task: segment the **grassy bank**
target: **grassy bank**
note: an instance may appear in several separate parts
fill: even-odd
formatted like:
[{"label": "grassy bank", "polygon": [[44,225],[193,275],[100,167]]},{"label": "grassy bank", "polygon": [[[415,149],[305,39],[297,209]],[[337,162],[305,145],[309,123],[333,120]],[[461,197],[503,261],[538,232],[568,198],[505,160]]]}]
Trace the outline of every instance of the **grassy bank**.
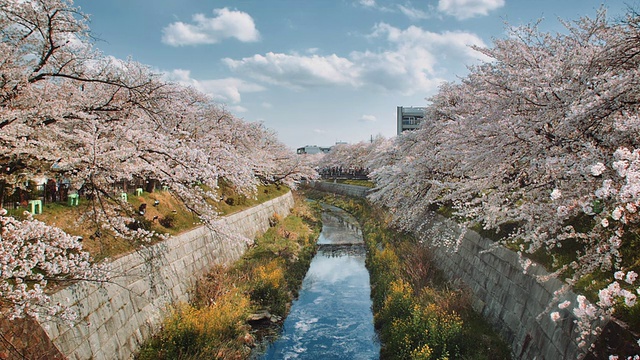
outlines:
[{"label": "grassy bank", "polygon": [[345,184],[349,185],[362,186],[370,188],[374,188],[376,184],[369,180],[346,179],[339,179],[338,178],[337,183]]},{"label": "grassy bank", "polygon": [[[42,213],[33,217],[52,226],[58,226],[66,232],[83,238],[83,248],[90,253],[96,262],[105,258],[111,258],[131,252],[140,245],[126,241],[104,231],[99,231],[89,222],[78,222],[84,215],[92,211],[94,205],[87,200],[81,198],[78,206],[71,206],[65,203],[49,203],[44,206]],[[134,210],[139,208],[141,204],[146,204],[146,210],[144,215],[134,215],[137,225],[147,230],[151,230],[159,234],[176,235],[201,225],[200,219],[185,206],[183,202],[168,191],[155,191],[151,193],[145,192],[139,195],[128,194],[128,202]],[[238,212],[280,196],[291,190],[285,186],[273,184],[258,186],[255,197],[248,197],[238,193],[231,187],[221,183],[220,188],[216,190],[221,201],[210,202],[218,214],[223,216]],[[24,218],[24,209],[12,211],[11,215],[20,218]]]},{"label": "grassy bank", "polygon": [[137,359],[245,359],[249,357],[252,348],[264,336],[277,331],[289,309],[291,302],[296,296],[316,249],[315,243],[321,228],[319,210],[296,196],[296,204],[291,215],[284,219],[274,216],[271,220],[272,227],[262,236],[256,239],[255,243],[238,262],[229,267],[217,266],[198,280],[193,290],[190,304],[177,304],[164,321],[161,330],[141,350]]},{"label": "grassy bank", "polygon": [[367,264],[370,274],[375,325],[381,341],[381,359],[510,359],[510,350],[485,321],[472,310],[468,291],[459,285],[449,283],[433,264],[430,249],[421,245],[410,235],[396,232],[388,226],[388,215],[360,199],[348,198],[316,192],[309,192],[309,196],[347,210],[360,221],[367,248]]}]

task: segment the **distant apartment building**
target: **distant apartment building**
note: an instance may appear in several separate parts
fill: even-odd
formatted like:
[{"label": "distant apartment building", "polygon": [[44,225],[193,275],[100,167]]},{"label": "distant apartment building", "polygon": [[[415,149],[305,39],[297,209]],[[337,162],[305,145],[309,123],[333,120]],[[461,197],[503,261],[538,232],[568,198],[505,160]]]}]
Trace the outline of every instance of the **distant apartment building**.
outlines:
[{"label": "distant apartment building", "polygon": [[306,145],[306,146],[298,148],[297,149],[297,154],[310,154],[327,153],[330,151],[330,147],[320,147],[316,145]]},{"label": "distant apartment building", "polygon": [[426,112],[426,107],[409,107],[397,106],[397,134],[400,135],[404,131],[409,130],[413,130],[418,129],[425,116]]}]

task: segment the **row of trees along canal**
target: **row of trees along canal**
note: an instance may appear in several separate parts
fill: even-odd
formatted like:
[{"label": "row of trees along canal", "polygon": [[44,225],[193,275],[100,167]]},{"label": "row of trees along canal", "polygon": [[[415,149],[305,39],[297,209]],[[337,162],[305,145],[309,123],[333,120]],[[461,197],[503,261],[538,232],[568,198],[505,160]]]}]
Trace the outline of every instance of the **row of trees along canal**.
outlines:
[{"label": "row of trees along canal", "polygon": [[[132,225],[134,210],[114,190],[114,184],[145,178],[163,184],[206,224],[211,224],[217,215],[212,204],[220,199],[216,191],[220,179],[247,196],[253,196],[258,184],[274,182],[290,184],[302,175],[313,176],[312,169],[299,163],[301,159],[279,142],[274,133],[259,124],[242,121],[194,89],[166,81],[141,63],[105,56],[96,50],[87,23],[89,19],[67,0],[0,1],[0,26],[2,37],[0,50],[0,195],[13,192],[35,178],[57,179],[69,185],[69,192],[81,191],[90,205],[83,217],[85,227],[93,227],[95,234],[103,234],[135,244],[145,244],[158,235]],[[76,279],[104,280],[108,275],[100,266],[91,264],[89,254],[83,251],[77,237],[30,218],[22,219],[10,216],[3,209],[0,218],[0,312],[10,317],[29,315],[74,317],[59,304],[49,304],[44,288],[57,280]]]},{"label": "row of trees along canal", "polygon": [[[546,33],[539,30],[538,23],[509,29],[508,37],[495,40],[491,48],[473,48],[486,57],[487,62],[470,68],[470,73],[457,83],[443,84],[438,93],[430,98],[424,122],[419,130],[405,133],[392,140],[378,139],[369,143],[342,145],[323,159],[323,167],[369,168],[376,188],[368,197],[375,203],[390,209],[395,227],[418,234],[427,211],[438,210],[462,223],[501,241],[524,256],[543,262],[550,270],[608,313],[624,320],[637,332],[640,328],[637,275],[640,271],[638,222],[640,218],[640,72],[640,15],[633,11],[612,20],[602,9],[593,16],[565,22],[564,33]],[[603,313],[595,306],[581,301],[575,304],[552,304],[551,318],[558,318],[558,309],[568,308],[581,318],[582,332],[599,331],[590,328],[591,320]],[[422,239],[446,246],[455,246],[455,239]]]},{"label": "row of trees along canal", "polygon": [[[566,31],[561,34],[543,33],[534,24],[511,29],[508,38],[495,40],[491,48],[473,48],[487,58],[458,83],[444,84],[432,98],[422,129],[392,139],[340,147],[324,158],[324,167],[368,168],[377,186],[370,199],[390,209],[397,227],[411,232],[420,228],[423,212],[439,207],[467,225],[496,232],[504,243],[530,255],[547,255],[556,274],[577,286],[602,307],[637,323],[637,256],[640,195],[639,102],[640,16],[632,11],[620,19],[610,20],[602,10],[591,17],[565,23]],[[145,242],[155,234],[130,228],[130,208],[111,193],[115,182],[134,178],[153,179],[164,184],[207,224],[216,217],[209,202],[221,178],[250,195],[259,181],[291,181],[309,169],[279,143],[272,132],[257,124],[242,122],[194,90],[164,81],[141,63],[104,56],[93,48],[86,17],[64,0],[33,0],[1,2],[0,16],[3,39],[0,49],[0,132],[2,191],[10,191],[35,175],[66,178],[74,190],[82,188],[94,206],[84,219],[97,229],[132,242]],[[3,213],[0,224],[2,228],[0,300],[5,313],[15,316],[58,312],[63,309],[47,304],[43,288],[51,279],[102,276],[72,235],[30,219],[18,220]],[[583,303],[571,305],[587,326],[596,309]],[[446,245],[448,239],[434,239]]]}]

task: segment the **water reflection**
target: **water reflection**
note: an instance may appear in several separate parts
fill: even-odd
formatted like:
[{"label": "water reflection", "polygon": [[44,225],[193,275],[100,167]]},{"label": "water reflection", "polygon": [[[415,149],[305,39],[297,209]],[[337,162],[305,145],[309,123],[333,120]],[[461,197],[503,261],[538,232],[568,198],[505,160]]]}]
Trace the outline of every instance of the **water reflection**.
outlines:
[{"label": "water reflection", "polygon": [[324,211],[322,216],[323,228],[318,240],[318,244],[363,244],[362,234],[357,221],[349,214],[343,210],[329,205],[324,205],[323,207]]},{"label": "water reflection", "polygon": [[369,275],[364,264],[365,256],[361,233],[354,219],[338,208],[327,207],[328,211],[323,212],[323,228],[319,240],[319,251],[312,261],[308,272],[304,280],[299,297],[293,304],[290,314],[285,321],[282,336],[267,349],[263,359],[379,359],[379,347],[374,330],[370,296]]}]

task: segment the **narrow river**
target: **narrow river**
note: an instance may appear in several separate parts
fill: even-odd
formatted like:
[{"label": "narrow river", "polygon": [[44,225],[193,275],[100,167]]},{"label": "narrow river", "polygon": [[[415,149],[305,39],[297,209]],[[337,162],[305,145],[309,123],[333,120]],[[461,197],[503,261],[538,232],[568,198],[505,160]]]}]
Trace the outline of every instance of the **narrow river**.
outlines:
[{"label": "narrow river", "polygon": [[365,265],[365,250],[361,233],[355,219],[341,209],[325,205],[322,216],[323,226],[318,242],[319,246],[318,252],[312,261],[303,283],[299,297],[292,305],[291,312],[285,321],[282,336],[268,347],[261,359],[378,359],[380,348],[374,329],[371,307],[369,275]]}]

